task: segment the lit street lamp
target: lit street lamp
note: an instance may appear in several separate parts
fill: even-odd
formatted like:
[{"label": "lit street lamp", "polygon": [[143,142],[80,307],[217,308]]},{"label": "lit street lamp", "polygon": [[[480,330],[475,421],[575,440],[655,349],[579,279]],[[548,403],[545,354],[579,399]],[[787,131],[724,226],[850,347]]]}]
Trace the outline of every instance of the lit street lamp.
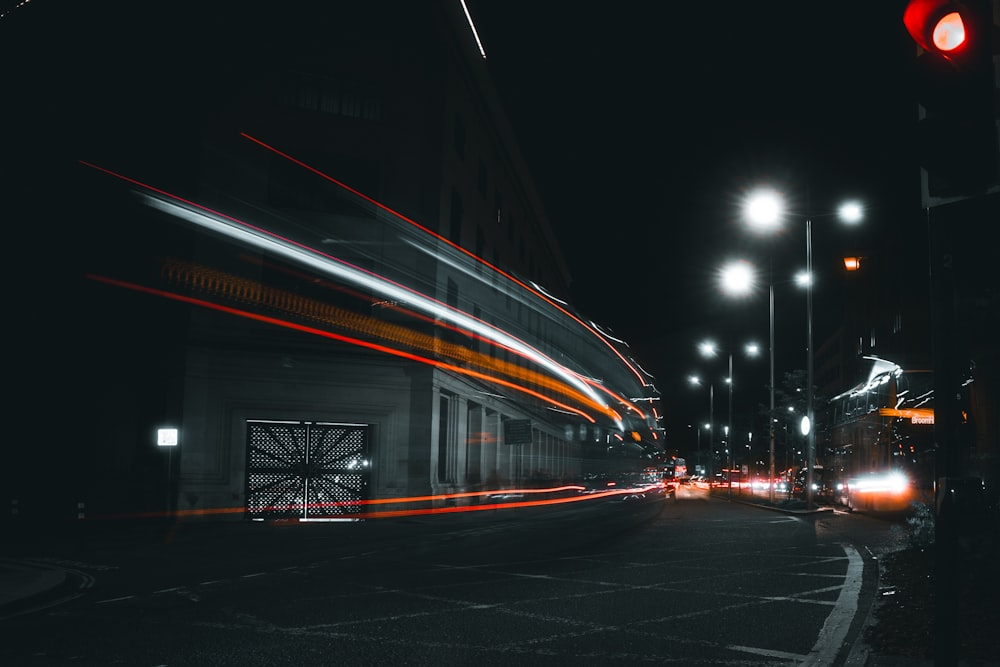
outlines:
[{"label": "lit street lamp", "polygon": [[[769,431],[769,501],[774,504],[775,454],[775,429],[774,422],[775,400],[775,317],[773,267],[769,272],[769,411],[768,415]],[[750,224],[759,227],[767,227],[775,225],[780,218],[782,208],[780,200],[773,192],[764,191],[749,199],[745,207],[745,216]]]},{"label": "lit street lamp", "polygon": [[[697,431],[696,440],[696,469],[699,461],[703,463],[704,460],[701,454],[701,434],[702,428],[709,429],[709,424],[700,425],[694,425]],[[689,381],[693,384],[700,384],[700,380],[695,376],[690,376]],[[702,464],[702,471],[698,474],[704,474],[706,470],[705,466]],[[687,427],[692,428],[692,424]]]},{"label": "lit street lamp", "polygon": [[[814,395],[813,298],[813,283],[812,216],[806,215],[806,272],[798,282],[806,287],[807,306],[807,413],[803,420],[803,431],[807,437],[807,478],[806,483],[807,505],[810,510],[813,506],[813,483],[815,459],[815,424],[813,403]],[[784,214],[784,204],[781,196],[773,190],[761,190],[748,197],[745,206],[745,216],[748,223],[757,230],[767,232],[777,229],[781,224]],[[861,204],[855,201],[847,201],[840,206],[836,214],[841,221],[848,224],[856,224],[863,218],[863,209]],[[771,455],[773,480],[773,425]],[[773,282],[772,282],[772,333],[773,338]],[[772,372],[772,401],[771,408],[773,412],[773,369]],[[773,363],[773,339],[772,337],[772,365]],[[809,425],[807,433],[805,424]]]},{"label": "lit street lamp", "polygon": [[[708,459],[707,474],[711,481],[713,455],[712,454],[714,425],[714,383],[710,383],[709,390],[709,423],[705,425],[708,430],[708,449],[709,455]],[[689,382],[694,385],[702,385],[701,379],[697,376],[693,375],[689,377]],[[699,443],[698,448],[700,454],[700,428],[699,431]]]},{"label": "lit street lamp", "polygon": [[[733,432],[732,425],[733,371],[733,355],[731,350],[728,354],[728,375],[726,379],[728,386],[728,423],[725,428],[727,445],[726,449],[728,465],[728,477],[727,486],[731,496],[733,459],[733,449],[729,440],[729,434]],[[702,356],[707,358],[717,356],[718,351],[714,341],[704,341],[698,345]],[[744,349],[747,356],[756,357],[759,353],[759,347],[754,343],[747,343]]]}]

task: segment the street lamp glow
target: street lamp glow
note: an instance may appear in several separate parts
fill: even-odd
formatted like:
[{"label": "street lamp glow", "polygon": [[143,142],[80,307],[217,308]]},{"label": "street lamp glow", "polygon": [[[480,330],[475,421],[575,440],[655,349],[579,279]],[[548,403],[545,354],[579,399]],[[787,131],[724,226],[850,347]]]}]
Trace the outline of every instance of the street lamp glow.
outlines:
[{"label": "street lamp glow", "polygon": [[863,207],[858,201],[845,201],[838,209],[838,215],[841,220],[848,224],[858,224],[863,218]]},{"label": "street lamp glow", "polygon": [[748,356],[755,357],[759,356],[760,352],[760,346],[756,343],[748,343],[745,347],[745,351]]},{"label": "street lamp glow", "polygon": [[[813,281],[812,220],[808,214],[805,219],[806,235],[806,271],[796,276],[796,282],[806,288],[807,312],[807,381],[808,385],[806,419],[810,421],[813,416],[813,389],[814,363],[813,334]],[[781,194],[765,188],[754,193],[744,203],[744,217],[748,226],[759,232],[772,232],[780,226],[784,212]],[[841,222],[854,225],[863,218],[863,207],[858,201],[846,201],[839,206],[836,213]],[[770,291],[771,357],[771,411],[774,411],[774,380],[773,376],[774,356],[774,307],[772,278]],[[815,435],[812,430],[804,431],[808,438],[807,485],[811,490],[815,452]],[[772,428],[770,462],[772,476],[774,471],[774,434]],[[812,494],[810,489],[807,493],[808,505],[812,509]]]},{"label": "street lamp glow", "polygon": [[784,205],[781,196],[773,190],[763,189],[752,193],[746,200],[744,206],[744,217],[751,226],[759,231],[773,231],[779,227],[784,213]]},{"label": "street lamp glow", "polygon": [[732,295],[747,295],[752,289],[755,282],[755,272],[753,267],[750,263],[743,260],[736,260],[725,265],[719,272],[719,282],[722,289],[725,293]]},{"label": "street lamp glow", "polygon": [[699,343],[698,347],[701,354],[705,357],[712,357],[716,356],[717,352],[717,346],[713,341],[707,340]]}]

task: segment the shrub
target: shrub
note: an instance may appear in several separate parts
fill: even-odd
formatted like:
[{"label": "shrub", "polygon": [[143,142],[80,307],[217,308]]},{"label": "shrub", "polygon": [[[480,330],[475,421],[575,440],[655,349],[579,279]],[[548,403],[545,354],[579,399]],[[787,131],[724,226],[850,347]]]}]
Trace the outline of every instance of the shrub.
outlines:
[{"label": "shrub", "polygon": [[915,502],[910,505],[914,513],[905,520],[910,529],[909,540],[912,547],[923,549],[927,548],[934,544],[935,538],[935,514],[931,506],[925,503]]}]

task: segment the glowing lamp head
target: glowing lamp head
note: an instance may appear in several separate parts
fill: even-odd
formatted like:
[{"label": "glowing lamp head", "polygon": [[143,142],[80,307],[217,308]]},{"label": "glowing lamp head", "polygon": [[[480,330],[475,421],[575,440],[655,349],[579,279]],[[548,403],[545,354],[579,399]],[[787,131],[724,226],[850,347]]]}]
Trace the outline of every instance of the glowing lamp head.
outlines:
[{"label": "glowing lamp head", "polygon": [[763,232],[773,231],[780,227],[784,213],[783,201],[780,195],[772,189],[762,189],[751,194],[744,203],[744,217],[749,225],[754,229]]},{"label": "glowing lamp head", "polygon": [[736,296],[746,295],[752,291],[755,280],[755,273],[752,265],[745,261],[741,260],[730,262],[720,270],[718,278],[720,287],[725,293]]},{"label": "glowing lamp head", "polygon": [[838,209],[838,216],[843,223],[850,225],[858,224],[864,218],[864,209],[861,203],[857,201],[851,200],[841,204]]}]

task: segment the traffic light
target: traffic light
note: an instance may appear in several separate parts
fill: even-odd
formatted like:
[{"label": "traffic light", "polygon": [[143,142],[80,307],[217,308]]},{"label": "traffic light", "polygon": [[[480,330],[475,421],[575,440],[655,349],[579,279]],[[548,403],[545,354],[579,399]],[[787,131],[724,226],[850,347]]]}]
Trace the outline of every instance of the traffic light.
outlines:
[{"label": "traffic light", "polygon": [[994,77],[993,51],[1000,45],[994,43],[993,11],[989,0],[910,0],[904,12],[903,21],[910,35],[920,48],[914,63],[914,91],[921,110],[917,135],[918,159],[926,175],[925,199],[962,198],[983,193],[1000,182],[998,171],[1000,148],[997,131],[997,84]]}]

